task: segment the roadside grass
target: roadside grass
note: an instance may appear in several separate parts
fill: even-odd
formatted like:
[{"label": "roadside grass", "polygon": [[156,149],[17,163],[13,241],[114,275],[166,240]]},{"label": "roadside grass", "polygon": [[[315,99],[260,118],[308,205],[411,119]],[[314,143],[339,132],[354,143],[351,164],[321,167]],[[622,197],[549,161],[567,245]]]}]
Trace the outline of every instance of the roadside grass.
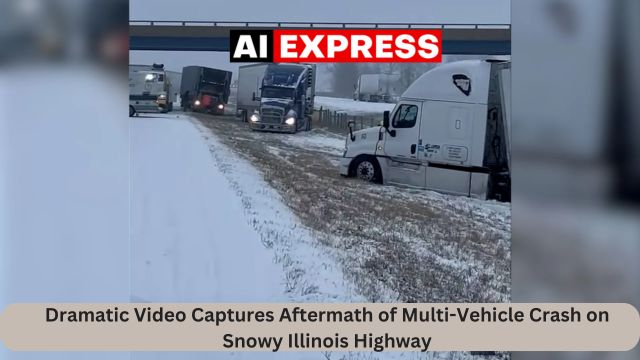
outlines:
[{"label": "roadside grass", "polygon": [[[302,147],[286,140],[293,135],[260,133],[252,133],[242,123],[199,115],[198,120],[239,156],[249,161],[260,170],[266,182],[280,194],[287,205],[306,227],[312,230],[318,243],[337,255],[344,274],[360,294],[372,302],[502,302],[510,300],[510,215],[503,205],[497,205],[498,211],[476,200],[442,195],[430,192],[369,184],[353,179],[345,179],[339,176],[333,155],[310,147]],[[299,275],[286,273],[288,287],[299,287]]]}]

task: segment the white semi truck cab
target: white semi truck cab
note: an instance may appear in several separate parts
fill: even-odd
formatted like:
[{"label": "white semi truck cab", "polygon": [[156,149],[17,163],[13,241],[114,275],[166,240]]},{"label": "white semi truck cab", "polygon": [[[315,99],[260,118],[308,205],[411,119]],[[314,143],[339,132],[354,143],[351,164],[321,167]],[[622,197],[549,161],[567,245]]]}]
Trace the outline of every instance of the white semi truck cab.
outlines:
[{"label": "white semi truck cab", "polygon": [[510,86],[510,62],[489,60],[471,60],[443,64],[422,75],[405,92],[392,112],[385,112],[383,126],[353,132],[351,125],[340,167],[341,174],[345,176],[355,176],[368,181],[409,186],[483,199],[510,201],[510,106],[509,102]]}]

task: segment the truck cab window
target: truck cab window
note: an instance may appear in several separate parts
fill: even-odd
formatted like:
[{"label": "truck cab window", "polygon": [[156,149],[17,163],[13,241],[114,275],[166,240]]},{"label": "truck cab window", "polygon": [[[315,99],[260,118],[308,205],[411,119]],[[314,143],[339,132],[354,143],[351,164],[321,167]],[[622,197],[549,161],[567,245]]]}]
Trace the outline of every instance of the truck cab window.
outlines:
[{"label": "truck cab window", "polygon": [[394,116],[392,124],[394,128],[413,128],[416,123],[418,111],[418,107],[414,105],[402,104],[396,112]]}]

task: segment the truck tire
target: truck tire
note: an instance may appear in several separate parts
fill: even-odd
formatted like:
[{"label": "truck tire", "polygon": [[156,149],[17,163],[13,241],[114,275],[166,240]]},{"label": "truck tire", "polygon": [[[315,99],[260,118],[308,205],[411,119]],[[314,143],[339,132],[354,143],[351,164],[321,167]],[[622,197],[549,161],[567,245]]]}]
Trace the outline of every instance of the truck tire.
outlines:
[{"label": "truck tire", "polygon": [[129,107],[129,117],[133,117],[136,113],[136,112],[135,108],[131,105]]},{"label": "truck tire", "polygon": [[352,169],[353,175],[357,178],[368,182],[381,183],[382,181],[382,174],[380,166],[378,162],[375,157],[369,156],[363,156],[358,158],[353,162]]},{"label": "truck tire", "polygon": [[307,116],[304,118],[305,120],[303,124],[300,128],[301,131],[310,131],[311,129],[311,121],[310,117]]}]

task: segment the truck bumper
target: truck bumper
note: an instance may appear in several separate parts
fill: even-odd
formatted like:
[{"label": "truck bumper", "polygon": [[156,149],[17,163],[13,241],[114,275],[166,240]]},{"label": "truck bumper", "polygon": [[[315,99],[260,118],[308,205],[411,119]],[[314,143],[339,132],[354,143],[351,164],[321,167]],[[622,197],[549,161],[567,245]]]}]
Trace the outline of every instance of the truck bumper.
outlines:
[{"label": "truck bumper", "polygon": [[207,113],[217,115],[224,115],[225,113],[225,108],[221,109],[218,108],[218,105],[207,107],[200,106],[196,106],[195,105],[191,108],[195,112]]},{"label": "truck bumper", "polygon": [[279,132],[288,133],[296,133],[296,125],[277,124],[273,124],[257,122],[250,122],[250,127],[252,130],[261,131]]},{"label": "truck bumper", "polygon": [[157,103],[154,101],[131,101],[129,104],[135,108],[136,112],[141,113],[158,113],[162,111],[163,109],[159,107]]},{"label": "truck bumper", "polygon": [[349,168],[353,158],[341,158],[340,161],[340,175],[347,176],[349,176]]}]

